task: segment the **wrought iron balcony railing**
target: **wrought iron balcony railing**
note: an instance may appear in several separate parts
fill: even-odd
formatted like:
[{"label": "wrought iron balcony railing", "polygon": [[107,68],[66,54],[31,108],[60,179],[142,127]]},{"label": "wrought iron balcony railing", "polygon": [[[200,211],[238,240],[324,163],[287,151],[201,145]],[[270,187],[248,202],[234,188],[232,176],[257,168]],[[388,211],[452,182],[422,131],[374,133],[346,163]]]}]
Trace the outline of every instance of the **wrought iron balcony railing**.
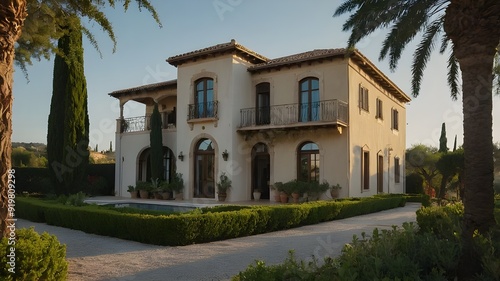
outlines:
[{"label": "wrought iron balcony railing", "polygon": [[[151,121],[151,115],[147,115],[145,116],[141,116],[121,119],[123,120],[117,120],[121,123],[120,132],[123,133],[136,132],[147,131],[151,129],[150,125]],[[176,117],[175,112],[167,113],[161,113],[162,117],[162,129],[172,129],[176,127]]]},{"label": "wrought iron balcony railing", "polygon": [[348,106],[346,102],[335,100],[329,100],[309,103],[277,105],[273,106],[257,108],[247,108],[240,111],[241,118],[240,123],[240,128],[259,126],[284,126],[312,122],[330,122],[344,125],[348,125]]},{"label": "wrought iron balcony railing", "polygon": [[210,102],[206,102],[193,104],[189,104],[188,107],[188,120],[208,118],[218,118],[218,101],[212,101]]}]

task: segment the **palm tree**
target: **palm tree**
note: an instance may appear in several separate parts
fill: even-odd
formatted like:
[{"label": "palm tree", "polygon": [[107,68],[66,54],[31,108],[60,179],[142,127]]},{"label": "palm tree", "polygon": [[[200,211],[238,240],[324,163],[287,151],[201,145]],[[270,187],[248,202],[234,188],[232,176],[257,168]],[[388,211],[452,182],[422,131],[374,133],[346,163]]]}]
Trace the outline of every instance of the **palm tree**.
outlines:
[{"label": "palm tree", "polygon": [[[38,0],[1,0],[0,5],[0,238],[8,235],[7,226],[11,217],[8,211],[8,189],[9,171],[11,167],[12,104],[13,99],[12,88],[14,59],[22,69],[26,70],[26,65],[31,63],[31,58],[50,58],[50,54],[57,52],[57,39],[61,35],[60,24],[65,15],[74,14],[92,20],[102,27],[115,45],[116,43],[112,27],[102,10],[108,5],[114,7],[117,2],[122,3],[125,10],[127,10],[132,0],[109,1],[97,0],[77,1],[67,0],[42,1]],[[146,9],[161,26],[158,15],[148,0],[134,0],[140,8]],[[82,26],[82,31],[97,49],[97,44],[89,30]]]},{"label": "palm tree", "polygon": [[458,76],[461,71],[461,82],[464,120],[465,194],[464,204],[465,208],[463,231],[464,250],[461,261],[461,277],[467,279],[479,269],[477,254],[472,249],[472,235],[476,230],[485,234],[495,223],[493,212],[494,208],[493,178],[492,103],[493,62],[500,40],[500,2],[496,0],[471,1],[465,0],[412,0],[406,1],[384,0],[346,0],[336,9],[335,16],[350,12],[349,17],[343,26],[343,30],[352,32],[347,45],[351,48],[363,38],[379,28],[389,28],[389,32],[383,43],[379,58],[383,59],[388,56],[391,69],[395,69],[405,46],[419,34],[423,36],[414,53],[412,68],[412,95],[418,95],[424,69],[436,42],[440,41],[440,54],[450,50],[448,62],[448,80],[453,98],[457,98],[459,91],[459,81]]}]

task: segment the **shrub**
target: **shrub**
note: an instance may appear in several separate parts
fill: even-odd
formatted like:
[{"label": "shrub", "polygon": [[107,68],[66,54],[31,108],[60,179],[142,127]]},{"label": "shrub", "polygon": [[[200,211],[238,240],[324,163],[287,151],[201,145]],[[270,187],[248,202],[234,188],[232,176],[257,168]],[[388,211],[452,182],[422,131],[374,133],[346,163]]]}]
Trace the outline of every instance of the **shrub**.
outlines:
[{"label": "shrub", "polygon": [[78,207],[40,199],[18,197],[16,203],[16,213],[18,217],[97,234],[132,240],[145,243],[176,246],[213,241],[274,231],[363,214],[397,207],[404,203],[404,198],[400,196],[383,196],[376,198],[365,198],[352,201],[319,201],[300,204],[269,206],[223,206],[207,208],[184,214],[164,214],[140,211],[134,212],[93,205]]},{"label": "shrub", "polygon": [[456,204],[451,204],[441,207],[436,206],[423,208],[417,210],[417,221],[421,231],[424,232],[430,232],[441,238],[450,239],[457,239],[460,237],[461,229],[461,219],[463,216],[464,208],[462,203],[454,203]]},{"label": "shrub", "polygon": [[[11,280],[66,280],[68,264],[65,259],[66,253],[66,246],[60,244],[55,236],[44,233],[40,235],[31,228],[29,229],[20,229],[16,230],[16,234],[17,240],[15,245],[8,245],[8,238],[2,238],[0,245],[0,261],[2,265],[0,268],[0,279],[8,281]],[[10,252],[10,247],[15,247],[15,273],[9,272],[9,266],[4,266],[8,263],[7,256]]]},{"label": "shrub", "polygon": [[445,240],[441,240],[429,233],[419,234],[415,225],[407,223],[400,228],[395,227],[391,230],[374,230],[371,236],[364,234],[360,238],[354,237],[352,242],[344,247],[340,256],[336,258],[326,258],[321,265],[315,260],[309,263],[296,260],[292,252],[283,264],[267,266],[261,261],[256,261],[255,265],[251,265],[232,279],[236,281],[251,280],[373,280],[450,280],[449,277],[454,276],[460,251],[456,243]]},{"label": "shrub", "polygon": [[406,176],[406,192],[410,194],[422,194],[424,193],[423,186],[423,179],[420,175],[415,173],[411,173]]}]

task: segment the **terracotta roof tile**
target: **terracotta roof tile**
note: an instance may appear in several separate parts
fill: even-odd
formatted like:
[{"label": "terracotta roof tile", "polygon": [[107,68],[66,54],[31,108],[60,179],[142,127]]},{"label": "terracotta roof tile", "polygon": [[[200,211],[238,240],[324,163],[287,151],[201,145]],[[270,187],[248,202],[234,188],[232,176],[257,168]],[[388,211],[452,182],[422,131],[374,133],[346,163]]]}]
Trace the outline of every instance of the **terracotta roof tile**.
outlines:
[{"label": "terracotta roof tile", "polygon": [[249,67],[249,71],[253,72],[257,70],[276,67],[291,64],[307,61],[336,56],[341,56],[346,55],[346,49],[342,48],[338,48],[336,49],[315,49],[315,50],[287,56],[274,59]]},{"label": "terracotta roof tile", "polygon": [[118,90],[112,92],[108,94],[111,96],[117,98],[123,95],[128,94],[134,94],[140,92],[144,92],[157,90],[163,88],[176,88],[177,84],[177,79],[173,79],[175,80],[171,80],[152,84],[149,84],[141,86],[125,89]]},{"label": "terracotta roof tile", "polygon": [[269,60],[269,59],[239,44],[233,39],[229,42],[216,45],[174,56],[168,58],[166,61],[172,65],[177,66],[186,62],[190,60],[196,60],[204,57],[208,55],[212,55],[223,54],[229,52],[235,52],[240,55],[244,56],[248,59],[253,63],[259,63],[264,62]]}]

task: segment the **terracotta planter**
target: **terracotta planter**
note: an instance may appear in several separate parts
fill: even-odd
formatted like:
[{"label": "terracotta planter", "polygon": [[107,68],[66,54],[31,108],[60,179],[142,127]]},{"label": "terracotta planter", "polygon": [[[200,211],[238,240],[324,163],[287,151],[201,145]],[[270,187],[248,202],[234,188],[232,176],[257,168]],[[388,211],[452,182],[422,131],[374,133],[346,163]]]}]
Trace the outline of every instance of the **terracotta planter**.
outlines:
[{"label": "terracotta planter", "polygon": [[183,193],[181,192],[176,192],[175,195],[175,200],[183,200]]},{"label": "terracotta planter", "polygon": [[141,199],[148,199],[149,197],[149,192],[145,190],[140,190],[139,193]]},{"label": "terracotta planter", "polygon": [[295,192],[294,192],[290,195],[292,195],[293,201],[295,203],[299,203],[300,194]]},{"label": "terracotta planter", "polygon": [[218,201],[223,202],[225,201],[227,197],[227,193],[223,193],[219,192],[218,195]]},{"label": "terracotta planter", "polygon": [[277,203],[281,202],[280,195],[281,194],[277,191],[274,191],[274,196],[275,202],[279,202]]},{"label": "terracotta planter", "polygon": [[155,192],[154,195],[155,199],[163,199],[163,197],[161,193],[159,192]]},{"label": "terracotta planter", "polygon": [[162,195],[162,199],[167,200],[170,198],[170,192],[162,192],[161,195]]},{"label": "terracotta planter", "polygon": [[288,203],[288,194],[287,194],[284,192],[280,192],[280,202],[283,203]]},{"label": "terracotta planter", "polygon": [[339,189],[331,189],[330,192],[332,199],[335,199],[339,197]]},{"label": "terracotta planter", "polygon": [[131,196],[131,198],[137,198],[137,193],[139,192],[135,191],[130,191],[132,192],[129,192]]}]

